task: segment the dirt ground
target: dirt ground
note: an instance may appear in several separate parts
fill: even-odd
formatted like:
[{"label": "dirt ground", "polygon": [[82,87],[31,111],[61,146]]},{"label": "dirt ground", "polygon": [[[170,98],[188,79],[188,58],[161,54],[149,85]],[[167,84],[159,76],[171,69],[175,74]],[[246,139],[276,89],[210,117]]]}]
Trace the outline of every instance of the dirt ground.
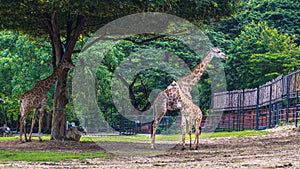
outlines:
[{"label": "dirt ground", "polygon": [[[75,151],[79,152],[104,151],[112,152],[116,155],[111,159],[89,159],[85,161],[73,160],[74,161],[52,162],[10,162],[0,163],[0,168],[34,168],[123,168],[133,169],[152,168],[232,168],[300,168],[300,130],[293,129],[293,126],[285,126],[268,130],[271,134],[260,136],[256,136],[241,138],[225,138],[201,139],[200,150],[189,150],[181,151],[179,145],[175,146],[177,142],[163,142],[157,146],[157,150],[151,150],[149,142],[121,143],[101,143],[101,146],[93,142],[83,142],[79,143],[73,142],[44,141],[42,142],[34,141],[29,143],[19,144],[18,141],[0,141],[0,150],[7,149],[30,151]],[[160,151],[160,148],[168,148]]]}]

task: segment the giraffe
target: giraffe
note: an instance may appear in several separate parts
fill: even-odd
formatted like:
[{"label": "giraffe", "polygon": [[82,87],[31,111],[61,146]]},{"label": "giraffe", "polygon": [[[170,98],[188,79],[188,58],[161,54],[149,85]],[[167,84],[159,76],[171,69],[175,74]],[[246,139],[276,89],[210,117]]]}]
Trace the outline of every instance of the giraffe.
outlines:
[{"label": "giraffe", "polygon": [[[41,136],[41,130],[42,120],[46,106],[47,100],[48,100],[47,93],[46,93],[54,84],[60,75],[62,71],[66,68],[74,68],[75,66],[71,63],[64,61],[64,62],[60,64],[55,68],[54,68],[53,72],[50,76],[45,79],[38,81],[33,88],[28,91],[24,93],[23,93],[20,99],[20,111],[21,115],[20,122],[20,142],[23,143],[25,142],[22,139],[22,130],[24,127],[24,133],[26,142],[31,141],[32,133],[33,128],[35,123],[35,119],[37,114],[38,109],[40,109],[39,126],[38,132],[39,136],[39,141],[42,141]],[[30,113],[31,109],[34,109],[34,115],[32,119],[31,127],[29,136],[29,140],[27,139],[26,132],[25,120],[29,113]]]},{"label": "giraffe", "polygon": [[[155,136],[158,125],[162,118],[168,110],[176,110],[181,108],[181,104],[178,100],[178,91],[173,88],[172,89],[172,90],[165,89],[165,90],[161,92],[153,102],[155,114],[156,114],[154,121],[152,123],[152,129],[151,138],[152,136],[151,147],[153,149],[155,149]],[[211,48],[210,50],[197,66],[188,74],[178,79],[177,82],[181,88],[181,89],[183,93],[184,94],[190,98],[192,98],[191,94],[190,93],[193,87],[196,85],[200,78],[202,76],[208,65],[214,57],[218,58],[227,59],[227,57],[221,50],[216,47],[215,48]]]},{"label": "giraffe", "polygon": [[[186,120],[188,123],[188,132],[190,140],[190,149],[198,149],[199,145],[199,137],[201,133],[201,129],[202,113],[201,109],[196,105],[193,103],[192,99],[187,96],[182,92],[181,88],[177,82],[174,81],[166,88],[170,90],[174,90],[178,91],[178,100],[181,104],[181,120],[182,140],[182,150],[186,149],[185,145],[186,125]],[[193,146],[192,145],[192,129],[193,125],[195,128],[195,140]]]}]

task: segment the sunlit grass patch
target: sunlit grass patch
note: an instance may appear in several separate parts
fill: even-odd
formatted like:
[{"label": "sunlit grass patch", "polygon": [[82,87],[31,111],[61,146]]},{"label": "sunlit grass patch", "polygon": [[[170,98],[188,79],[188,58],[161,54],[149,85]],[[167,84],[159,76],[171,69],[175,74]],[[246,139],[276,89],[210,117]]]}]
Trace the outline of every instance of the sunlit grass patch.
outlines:
[{"label": "sunlit grass patch", "polygon": [[[98,142],[96,141],[105,142],[130,142],[143,141],[147,141],[151,140],[150,135],[129,135],[131,136],[125,135],[117,135],[115,136],[110,136],[90,137],[81,137],[80,141],[93,141]],[[245,130],[247,131],[242,131],[236,132],[238,131],[230,132],[218,132],[206,133],[202,133],[200,137],[201,139],[205,138],[209,138],[230,137],[247,137],[261,135],[265,135],[269,133],[268,131],[264,130]],[[156,140],[159,141],[177,141],[181,139],[181,134],[172,134],[170,135],[156,135]],[[11,140],[19,140],[19,137],[0,137],[0,141]],[[42,136],[43,141],[44,140],[50,140],[50,136]],[[38,140],[38,137],[35,136],[31,138],[34,140]],[[187,133],[186,138],[186,139],[190,139]],[[194,139],[194,134],[193,137]]]},{"label": "sunlit grass patch", "polygon": [[[81,141],[93,141],[98,142],[96,141],[103,142],[128,142],[145,141],[149,141],[151,140],[150,135],[133,135],[131,136],[111,136],[91,137],[83,137],[82,136]],[[230,137],[247,137],[261,135],[265,135],[269,133],[268,131],[264,131],[258,130],[259,131],[253,130],[245,130],[247,131],[231,132],[220,132],[206,133],[202,133],[200,137],[201,139],[206,138],[211,138]],[[181,140],[181,134],[172,134],[170,135],[156,135],[156,140],[159,141],[176,141]],[[187,134],[185,139],[189,139],[189,135]],[[192,134],[192,138],[196,137]]]},{"label": "sunlit grass patch", "polygon": [[90,152],[86,153],[66,152],[44,152],[38,151],[34,152],[28,151],[6,150],[1,150],[0,153],[0,161],[38,161],[49,162],[49,161],[53,162],[66,161],[74,159],[80,160],[82,161],[87,159],[100,158],[105,158],[109,159],[113,157],[112,156],[104,152]]},{"label": "sunlit grass patch", "polygon": [[248,137],[253,136],[264,135],[269,134],[269,132],[264,130],[246,130],[244,131],[225,132],[221,132],[207,133],[203,133],[201,136],[201,138],[211,138],[228,137]]},{"label": "sunlit grass patch", "polygon": [[[15,140],[19,140],[19,136],[9,136],[7,137],[0,137],[0,141],[4,141]],[[50,136],[42,136],[42,138],[41,136],[42,140],[50,140]],[[38,140],[39,139],[38,136],[34,136],[33,135],[32,140]],[[25,137],[23,136],[24,141],[25,139]],[[28,136],[27,138],[29,138]]]},{"label": "sunlit grass patch", "polygon": [[131,142],[142,141],[146,141],[150,140],[150,137],[146,135],[132,135],[128,136],[128,135],[126,136],[122,135],[118,135],[116,136],[108,136],[92,137],[83,137],[79,140],[82,141],[93,141],[110,142]]}]

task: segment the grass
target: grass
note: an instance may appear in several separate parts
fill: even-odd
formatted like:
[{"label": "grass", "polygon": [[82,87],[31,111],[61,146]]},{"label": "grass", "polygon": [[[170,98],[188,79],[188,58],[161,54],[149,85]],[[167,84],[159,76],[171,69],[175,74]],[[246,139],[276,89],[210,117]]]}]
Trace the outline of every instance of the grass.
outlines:
[{"label": "grass", "polygon": [[[265,135],[269,133],[270,132],[265,131],[261,131],[249,130],[249,131],[231,132],[222,132],[206,133],[202,133],[200,137],[200,139],[209,138],[216,138],[231,137],[235,137],[239,138],[243,137],[247,137],[261,135]],[[162,141],[174,141],[181,140],[181,135],[177,134],[173,135],[168,135],[161,137],[157,137],[157,139],[155,140]],[[186,135],[186,139],[189,139],[189,137],[190,136]],[[194,138],[194,134],[192,137]]]},{"label": "grass", "polygon": [[[10,136],[6,137],[0,137],[0,141],[8,141],[15,140],[19,140],[19,137],[15,136]],[[50,140],[50,136],[42,136],[42,138],[41,136],[42,140]],[[39,138],[37,136],[33,136],[32,139],[33,140],[38,140]],[[23,140],[25,140],[25,138],[23,135]],[[29,138],[28,135],[27,138]]]},{"label": "grass", "polygon": [[203,138],[210,138],[227,137],[248,137],[253,136],[264,135],[269,134],[269,132],[264,130],[245,130],[247,131],[231,132],[219,132],[209,133],[205,133],[203,134]]},{"label": "grass", "polygon": [[[143,141],[147,141],[151,140],[148,135],[131,135],[129,136],[111,136],[91,137],[83,137],[79,140],[82,141],[87,141],[112,142],[130,142]],[[201,134],[200,139],[206,138],[210,138],[231,137],[238,137],[236,138],[243,137],[247,137],[261,135],[265,135],[269,133],[268,131],[262,130],[257,130],[259,131],[253,130],[245,130],[247,131],[231,132],[223,132],[203,133]],[[157,141],[176,141],[181,140],[181,134],[172,134],[170,135],[157,135],[156,138]],[[0,141],[11,140],[18,140],[18,138],[16,137],[0,137]],[[50,140],[50,136],[42,136],[43,141],[44,140]],[[38,137],[32,137],[33,140],[38,140]],[[190,136],[186,135],[186,139],[190,138],[188,137]]]},{"label": "grass", "polygon": [[110,142],[129,142],[144,141],[148,141],[150,140],[149,136],[143,135],[131,135],[129,136],[109,136],[93,137],[82,137],[80,141],[93,141]]},{"label": "grass", "polygon": [[[96,137],[88,138],[90,137],[85,137],[81,138],[81,141],[90,141],[109,142],[130,142],[143,141],[147,141],[151,140],[148,135],[135,135],[133,136],[108,136]],[[200,139],[207,138],[211,138],[230,137],[236,137],[238,138],[243,137],[247,137],[261,135],[265,135],[269,133],[268,131],[264,131],[260,130],[259,131],[251,130],[247,130],[249,131],[231,132],[222,132],[206,133],[202,133],[200,137]],[[173,134],[171,135],[157,135],[156,138],[157,141],[176,141],[181,140],[181,134]],[[188,135],[186,135],[186,139],[190,139]],[[194,134],[193,137],[194,139]]]},{"label": "grass", "polygon": [[65,152],[39,152],[41,151],[35,152],[22,151],[12,150],[1,150],[0,153],[0,161],[26,161],[31,162],[35,161],[52,162],[67,161],[71,160],[76,159],[83,161],[87,159],[98,158],[105,158],[110,159],[112,156],[104,152],[93,152],[85,153]]}]

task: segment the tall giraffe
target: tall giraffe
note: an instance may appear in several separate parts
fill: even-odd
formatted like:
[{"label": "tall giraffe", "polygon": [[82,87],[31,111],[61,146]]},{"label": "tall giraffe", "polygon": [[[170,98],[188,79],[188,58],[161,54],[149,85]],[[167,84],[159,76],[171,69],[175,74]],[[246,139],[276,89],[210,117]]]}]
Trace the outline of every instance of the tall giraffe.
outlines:
[{"label": "tall giraffe", "polygon": [[[36,82],[35,86],[27,92],[23,93],[20,99],[20,111],[21,115],[20,122],[20,142],[24,144],[24,141],[22,141],[22,130],[24,127],[24,133],[26,142],[31,141],[32,131],[35,123],[35,119],[37,114],[38,109],[40,108],[39,127],[38,131],[39,137],[39,141],[42,141],[41,136],[41,130],[42,120],[46,106],[48,98],[46,93],[54,84],[65,68],[74,68],[75,66],[71,63],[64,61],[64,62],[60,64],[55,68],[54,69],[52,74],[47,78],[40,81]],[[27,139],[26,132],[25,120],[29,113],[30,113],[31,109],[34,109],[34,115],[32,119],[31,127],[30,131],[29,140]]]},{"label": "tall giraffe", "polygon": [[[170,90],[166,89],[160,93],[155,100],[153,104],[154,104],[154,110],[156,114],[155,119],[153,122],[152,127],[152,131],[151,135],[152,139],[151,144],[151,148],[153,149],[155,148],[154,143],[155,145],[155,136],[158,125],[162,118],[168,110],[176,110],[181,108],[181,104],[178,100],[178,90],[173,90],[175,89]],[[180,86],[183,93],[190,98],[192,98],[190,93],[192,89],[197,83],[205,71],[208,65],[214,57],[218,58],[227,59],[227,57],[221,50],[216,47],[210,50],[207,54],[195,68],[188,74],[178,79],[177,82]]]},{"label": "tall giraffe", "polygon": [[[190,149],[198,149],[199,145],[199,137],[201,133],[201,129],[202,113],[201,109],[196,105],[193,103],[192,99],[185,95],[182,91],[180,86],[177,82],[173,81],[167,88],[169,90],[174,90],[178,91],[178,100],[181,104],[181,121],[182,141],[182,150],[186,149],[185,148],[185,144],[186,126],[186,120],[188,123],[188,132],[190,140]],[[192,129],[193,125],[195,128],[195,140],[193,146],[192,145]]]}]

